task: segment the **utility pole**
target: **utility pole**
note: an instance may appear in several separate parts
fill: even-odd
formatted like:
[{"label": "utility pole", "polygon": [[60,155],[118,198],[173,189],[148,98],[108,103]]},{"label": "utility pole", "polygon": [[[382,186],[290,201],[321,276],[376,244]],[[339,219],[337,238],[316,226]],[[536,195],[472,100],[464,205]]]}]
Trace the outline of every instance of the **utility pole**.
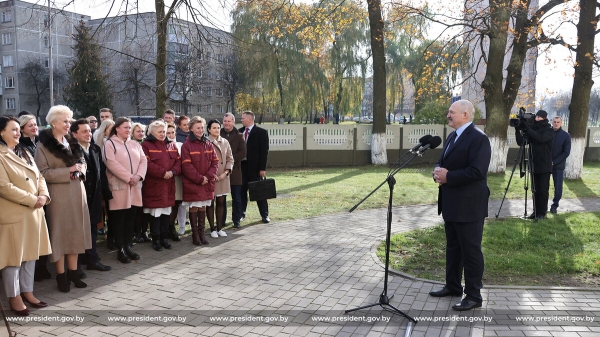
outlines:
[{"label": "utility pole", "polygon": [[51,26],[52,28],[51,21],[52,23],[51,16],[51,7],[50,0],[48,0],[48,32],[49,54],[49,79],[50,101],[50,107],[54,106],[53,85],[53,63],[52,46],[52,42],[51,33],[52,35]]}]

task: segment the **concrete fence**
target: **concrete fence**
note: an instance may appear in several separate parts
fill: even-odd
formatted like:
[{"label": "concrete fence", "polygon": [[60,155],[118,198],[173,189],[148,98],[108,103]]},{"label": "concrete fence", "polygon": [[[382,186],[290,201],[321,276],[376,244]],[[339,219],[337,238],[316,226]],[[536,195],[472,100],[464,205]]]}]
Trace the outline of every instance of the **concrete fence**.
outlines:
[{"label": "concrete fence", "polygon": [[[370,148],[371,144],[372,125],[356,124],[326,125],[314,124],[261,124],[269,133],[270,142],[269,167],[353,166],[371,164]],[[394,162],[397,158],[416,145],[421,137],[425,135],[440,136],[444,142],[448,134],[454,130],[444,125],[388,125],[386,133],[387,137],[387,153],[389,162]],[[600,127],[588,128],[586,143],[585,160],[600,160]],[[513,164],[519,147],[516,142],[514,128],[509,127],[507,137],[509,148],[507,163]],[[433,163],[437,161],[440,155],[442,146],[437,149],[426,151],[422,157],[415,158],[410,164]],[[485,126],[476,126],[481,129],[485,131]]]}]

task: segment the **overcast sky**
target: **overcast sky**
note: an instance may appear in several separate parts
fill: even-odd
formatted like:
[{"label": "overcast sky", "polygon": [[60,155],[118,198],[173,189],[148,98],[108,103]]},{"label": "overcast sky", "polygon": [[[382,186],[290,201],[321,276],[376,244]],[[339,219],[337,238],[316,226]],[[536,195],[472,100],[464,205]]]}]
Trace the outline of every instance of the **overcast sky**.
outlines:
[{"label": "overcast sky", "polygon": [[[538,97],[544,94],[550,94],[560,91],[570,91],[573,81],[573,66],[569,54],[564,47],[555,47],[548,50],[540,50],[537,66],[538,74],[536,84],[536,92]],[[61,7],[68,3],[72,3],[64,9],[88,15],[94,18],[101,18],[108,14],[112,16],[123,12],[127,3],[138,2],[139,12],[154,12],[154,0],[139,0],[119,1],[107,0],[51,0]],[[201,2],[213,7],[204,8],[203,12],[209,14],[204,23],[210,26],[224,30],[229,31],[231,22],[229,14],[235,1],[231,0],[210,0]],[[576,33],[573,27],[562,26],[561,32],[567,29],[563,36],[573,38]],[[26,0],[32,2],[47,3],[42,0]],[[463,2],[463,0],[449,0],[453,2]],[[309,2],[312,0],[294,0]],[[540,0],[541,4],[548,1]],[[192,0],[193,4],[199,0]],[[551,24],[547,29],[552,29]],[[169,2],[173,0],[165,0]]]}]

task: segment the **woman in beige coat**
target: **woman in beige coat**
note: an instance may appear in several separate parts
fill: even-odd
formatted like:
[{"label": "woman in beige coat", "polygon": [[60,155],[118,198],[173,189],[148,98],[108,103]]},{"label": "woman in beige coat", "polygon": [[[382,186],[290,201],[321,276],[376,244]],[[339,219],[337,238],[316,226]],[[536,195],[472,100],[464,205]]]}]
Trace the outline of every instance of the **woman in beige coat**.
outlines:
[{"label": "woman in beige coat", "polygon": [[30,153],[24,148],[19,145],[20,129],[18,121],[13,117],[1,116],[0,121],[0,194],[0,233],[0,267],[5,290],[12,310],[18,315],[27,316],[29,312],[24,303],[25,301],[37,309],[48,305],[36,299],[32,293],[33,289],[35,262],[40,256],[51,253],[50,245],[44,213],[43,206],[51,202],[44,178],[38,170]]},{"label": "woman in beige coat", "polygon": [[[229,142],[220,136],[221,125],[218,120],[214,119],[208,122],[207,127],[209,135],[208,140],[212,143],[219,160],[214,194],[215,198],[207,208],[206,213],[211,230],[211,237],[215,238],[227,236],[226,232],[222,230],[223,219],[225,208],[226,195],[230,193],[230,183],[229,176],[232,172],[234,161],[231,148]],[[217,222],[216,229],[214,223],[215,211],[215,202],[216,204],[216,214]]]},{"label": "woman in beige coat", "polygon": [[[88,209],[86,192],[83,182],[86,166],[82,148],[76,139],[69,136],[70,121],[74,113],[66,106],[58,105],[52,107],[49,111],[46,119],[51,128],[43,130],[39,137],[40,142],[36,148],[35,161],[40,171],[46,180],[50,195],[54,200],[46,209],[46,219],[48,223],[52,248],[52,253],[49,258],[56,266],[57,275],[56,279],[60,291],[69,293],[71,281],[80,289],[88,286],[78,278],[77,265],[78,254],[92,248],[90,225],[90,218]],[[65,255],[69,271],[65,273]]]}]

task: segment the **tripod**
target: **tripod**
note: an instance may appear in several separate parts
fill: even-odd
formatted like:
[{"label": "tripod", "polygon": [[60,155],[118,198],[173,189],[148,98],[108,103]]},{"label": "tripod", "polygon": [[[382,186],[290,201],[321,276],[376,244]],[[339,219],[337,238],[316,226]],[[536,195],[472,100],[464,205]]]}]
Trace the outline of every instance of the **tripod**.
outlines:
[{"label": "tripod", "polygon": [[515,160],[508,183],[506,187],[502,201],[498,211],[495,217],[498,218],[504,202],[513,177],[517,164],[519,164],[520,170],[520,178],[525,177],[524,182],[525,197],[524,204],[524,215],[520,218],[524,219],[528,219],[527,210],[527,198],[529,187],[529,179],[531,179],[531,183],[534,217],[535,221],[537,221],[536,205],[535,194],[536,190],[534,180],[532,175],[533,155],[528,137],[522,130],[516,129],[515,131],[520,133],[523,140],[520,146],[519,151]]},{"label": "tripod", "polygon": [[390,304],[390,301],[394,295],[388,296],[388,286],[389,264],[392,215],[393,192],[396,182],[394,175],[397,173],[419,154],[419,151],[411,157],[396,169],[390,172],[385,180],[350,210],[351,213],[353,211],[376,191],[387,182],[389,187],[389,195],[387,217],[386,248],[385,263],[384,286],[382,294],[379,297],[378,302],[351,309],[346,310],[345,313],[348,313],[376,306],[380,306],[385,310],[392,313],[399,314],[408,319],[407,328],[405,332],[405,336],[410,336],[412,329],[412,325],[417,323],[417,321],[405,313]]}]

